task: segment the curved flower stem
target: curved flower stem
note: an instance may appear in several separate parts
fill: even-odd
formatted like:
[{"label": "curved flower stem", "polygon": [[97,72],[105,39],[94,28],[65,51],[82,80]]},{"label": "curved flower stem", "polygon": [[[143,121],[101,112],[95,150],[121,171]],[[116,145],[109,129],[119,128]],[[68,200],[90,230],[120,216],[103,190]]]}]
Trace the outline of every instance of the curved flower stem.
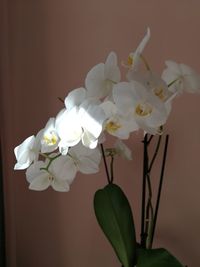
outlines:
[{"label": "curved flower stem", "polygon": [[43,168],[40,168],[40,170],[44,170],[48,171],[50,164],[51,166],[52,161],[54,161],[54,160],[62,155],[60,152],[59,154],[54,157],[50,158],[52,157],[48,157],[49,161],[47,166]]},{"label": "curved flower stem", "polygon": [[155,231],[157,219],[159,207],[161,194],[163,181],[165,165],[166,161],[167,152],[169,137],[169,135],[167,135],[165,140],[165,144],[163,156],[163,160],[161,170],[160,180],[159,185],[157,196],[156,205],[155,213],[153,223],[152,233],[150,242],[150,246],[152,247]]},{"label": "curved flower stem", "polygon": [[111,155],[110,169],[110,182],[113,183],[114,177],[114,170],[113,166],[114,162],[114,157],[115,156]]},{"label": "curved flower stem", "polygon": [[64,105],[64,100],[60,97],[58,97],[58,101],[59,99]]},{"label": "curved flower stem", "polygon": [[40,152],[39,155],[45,158],[50,159],[50,158],[47,154],[43,153]]},{"label": "curved flower stem", "polygon": [[104,150],[103,144],[100,144],[102,155],[105,169],[108,183],[109,183],[110,185],[111,181],[109,173],[107,164]]},{"label": "curved flower stem", "polygon": [[174,80],[167,85],[168,87],[168,88],[172,85],[181,78],[178,78]]}]

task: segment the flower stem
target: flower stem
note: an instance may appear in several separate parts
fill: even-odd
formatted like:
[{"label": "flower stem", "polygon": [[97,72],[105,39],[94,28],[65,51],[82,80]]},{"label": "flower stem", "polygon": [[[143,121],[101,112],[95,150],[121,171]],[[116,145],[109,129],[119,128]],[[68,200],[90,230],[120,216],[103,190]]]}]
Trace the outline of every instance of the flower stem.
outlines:
[{"label": "flower stem", "polygon": [[108,183],[109,183],[110,185],[111,181],[109,173],[107,164],[104,150],[103,144],[100,144],[102,155],[105,169]]},{"label": "flower stem", "polygon": [[168,88],[173,85],[176,81],[177,81],[181,78],[178,78],[174,80],[167,85],[168,87]]},{"label": "flower stem", "polygon": [[111,155],[110,169],[110,182],[113,183],[114,177],[114,167],[113,169],[114,161],[114,157],[115,156]]},{"label": "flower stem", "polygon": [[59,154],[54,157],[50,158],[52,157],[48,157],[49,161],[47,166],[44,168],[40,168],[40,170],[46,170],[48,173],[49,166],[51,165],[52,161],[53,161],[57,158],[61,156],[60,152]]}]

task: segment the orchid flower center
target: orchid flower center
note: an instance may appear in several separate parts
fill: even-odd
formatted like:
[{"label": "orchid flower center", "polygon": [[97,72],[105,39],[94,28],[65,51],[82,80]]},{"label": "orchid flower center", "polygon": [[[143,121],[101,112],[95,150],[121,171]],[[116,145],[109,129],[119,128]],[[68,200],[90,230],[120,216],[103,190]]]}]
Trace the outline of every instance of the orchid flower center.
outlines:
[{"label": "orchid flower center", "polygon": [[166,96],[165,96],[163,87],[161,86],[159,87],[157,87],[153,89],[154,94],[161,100],[164,100]]},{"label": "orchid flower center", "polygon": [[133,64],[133,57],[134,56],[130,55],[129,54],[127,62],[128,66],[132,66]]},{"label": "orchid flower center", "polygon": [[136,106],[135,111],[135,112],[138,116],[143,117],[150,115],[152,112],[153,111],[152,106],[147,103],[140,103]]},{"label": "orchid flower center", "polygon": [[115,133],[120,127],[121,129],[121,125],[113,121],[109,121],[106,125],[105,128],[108,132],[113,133]]},{"label": "orchid flower center", "polygon": [[53,133],[50,135],[46,135],[48,134],[44,135],[43,139],[46,144],[50,146],[53,145],[55,145],[57,143],[58,139],[58,137]]}]

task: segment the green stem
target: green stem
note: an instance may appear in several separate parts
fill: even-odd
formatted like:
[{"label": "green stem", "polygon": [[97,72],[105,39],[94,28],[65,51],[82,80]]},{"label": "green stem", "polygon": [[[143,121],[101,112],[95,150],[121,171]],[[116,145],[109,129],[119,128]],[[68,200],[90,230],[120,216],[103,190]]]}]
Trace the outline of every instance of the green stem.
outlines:
[{"label": "green stem", "polygon": [[47,166],[43,168],[40,168],[40,170],[44,170],[48,171],[49,168],[52,162],[57,158],[61,156],[61,154],[60,154],[56,155],[57,156],[50,158],[52,157],[48,157],[49,161]]}]

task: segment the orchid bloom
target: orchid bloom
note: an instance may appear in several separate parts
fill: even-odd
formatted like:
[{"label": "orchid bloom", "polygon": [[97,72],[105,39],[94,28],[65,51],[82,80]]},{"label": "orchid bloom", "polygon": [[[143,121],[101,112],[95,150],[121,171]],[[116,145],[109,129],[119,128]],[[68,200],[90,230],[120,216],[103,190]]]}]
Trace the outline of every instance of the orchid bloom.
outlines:
[{"label": "orchid bloom", "polygon": [[144,49],[150,38],[150,30],[151,29],[147,28],[147,32],[146,34],[134,52],[131,52],[128,57],[128,61],[126,66],[130,68],[131,69],[137,70],[140,62],[141,60],[141,56]]},{"label": "orchid bloom", "polygon": [[119,82],[121,77],[120,71],[118,66],[117,63],[117,55],[113,52],[111,52],[108,56],[105,63],[101,63],[93,67],[88,73],[85,80],[85,84],[87,91],[87,93],[88,97],[92,97],[103,98],[109,96],[110,96],[112,89],[114,84]]},{"label": "orchid bloom", "polygon": [[119,113],[117,108],[115,104],[113,102],[109,101],[106,101],[101,104],[101,105],[106,115],[107,119],[104,124],[104,128],[108,133],[121,139],[128,139],[131,132],[138,130],[138,126],[134,120],[130,120],[129,116],[123,116],[125,115]]},{"label": "orchid bloom", "polygon": [[41,152],[44,153],[49,153],[57,149],[58,148],[59,138],[55,128],[55,118],[50,118],[47,123],[43,131],[43,134],[41,140]]},{"label": "orchid bloom", "polygon": [[30,183],[29,188],[29,189],[39,191],[46,190],[50,185],[55,191],[65,192],[69,191],[70,187],[70,185],[74,179],[76,174],[75,170],[71,167],[73,167],[71,162],[69,161],[67,157],[63,156],[59,156],[52,161],[48,168],[47,167],[50,159],[48,159],[44,162],[42,161],[38,161],[34,163],[27,169],[26,174],[27,181]]},{"label": "orchid bloom", "polygon": [[171,110],[171,103],[174,98],[176,95],[176,93],[171,92],[168,87],[165,81],[157,74],[150,71],[141,72],[137,72],[130,70],[127,75],[127,79],[131,82],[132,81],[136,81],[142,84],[153,94],[161,101],[165,104],[166,109],[168,113],[169,114]]},{"label": "orchid bloom", "polygon": [[65,102],[66,109],[59,113],[56,119],[56,124],[55,122],[57,132],[60,139],[59,147],[61,154],[66,154],[69,147],[75,146],[77,144],[82,140],[83,145],[90,148],[94,148],[97,146],[98,140],[103,128],[103,123],[105,119],[105,114],[103,110],[99,105],[99,101],[92,98],[86,98],[86,90],[83,88],[79,88],[74,90],[66,97]]},{"label": "orchid bloom", "polygon": [[118,84],[114,86],[113,91],[113,98],[120,113],[125,115],[129,115],[129,119],[130,118],[135,121],[140,128],[149,133],[154,134],[158,133],[160,126],[165,123],[168,115],[166,108],[163,102],[161,101],[154,95],[145,87],[141,84],[135,81],[133,81],[129,83],[127,82],[123,82]]},{"label": "orchid bloom", "polygon": [[163,72],[162,75],[162,79],[167,83],[170,91],[174,93],[180,93],[184,91],[191,93],[196,93],[200,92],[200,75],[199,75],[190,67],[184,64],[179,64],[173,61],[169,60],[164,63],[168,66],[167,67]]}]

